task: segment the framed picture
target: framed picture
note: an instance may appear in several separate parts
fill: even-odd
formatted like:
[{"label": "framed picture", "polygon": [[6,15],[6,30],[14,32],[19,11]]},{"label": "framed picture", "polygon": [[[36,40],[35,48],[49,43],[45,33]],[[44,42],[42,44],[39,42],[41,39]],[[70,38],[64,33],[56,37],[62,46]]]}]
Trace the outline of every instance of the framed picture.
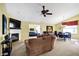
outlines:
[{"label": "framed picture", "polygon": [[2,18],[2,34],[6,34],[7,32],[7,19],[5,15],[3,13]]},{"label": "framed picture", "polygon": [[46,26],[46,31],[50,33],[54,32],[53,31],[53,26]]}]

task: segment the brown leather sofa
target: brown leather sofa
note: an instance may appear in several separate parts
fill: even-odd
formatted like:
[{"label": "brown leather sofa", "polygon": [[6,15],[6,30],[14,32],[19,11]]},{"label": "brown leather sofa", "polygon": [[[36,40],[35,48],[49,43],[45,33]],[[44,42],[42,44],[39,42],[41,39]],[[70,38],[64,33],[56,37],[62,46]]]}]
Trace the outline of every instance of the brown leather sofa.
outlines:
[{"label": "brown leather sofa", "polygon": [[55,37],[54,37],[50,35],[41,35],[43,36],[39,36],[36,38],[29,39],[28,42],[25,40],[26,50],[27,55],[32,56],[34,56],[39,55],[48,51],[51,51],[53,49],[54,45]]}]

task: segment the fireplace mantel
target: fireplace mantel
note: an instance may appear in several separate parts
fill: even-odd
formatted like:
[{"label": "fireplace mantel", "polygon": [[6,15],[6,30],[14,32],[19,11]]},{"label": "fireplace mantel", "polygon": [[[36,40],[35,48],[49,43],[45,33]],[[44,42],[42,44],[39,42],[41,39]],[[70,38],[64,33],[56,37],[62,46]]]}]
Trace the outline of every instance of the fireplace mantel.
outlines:
[{"label": "fireplace mantel", "polygon": [[12,34],[17,34],[15,33],[19,34],[19,41],[20,39],[21,35],[20,37],[21,33],[20,34],[21,30],[19,29],[10,29],[10,36],[11,38]]}]

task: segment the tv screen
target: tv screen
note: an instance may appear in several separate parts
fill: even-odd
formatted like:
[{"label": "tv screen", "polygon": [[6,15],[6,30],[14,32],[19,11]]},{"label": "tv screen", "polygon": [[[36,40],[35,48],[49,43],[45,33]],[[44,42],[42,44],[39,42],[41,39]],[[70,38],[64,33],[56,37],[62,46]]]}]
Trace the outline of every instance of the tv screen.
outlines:
[{"label": "tv screen", "polygon": [[10,18],[10,29],[20,29],[21,27],[21,21]]}]

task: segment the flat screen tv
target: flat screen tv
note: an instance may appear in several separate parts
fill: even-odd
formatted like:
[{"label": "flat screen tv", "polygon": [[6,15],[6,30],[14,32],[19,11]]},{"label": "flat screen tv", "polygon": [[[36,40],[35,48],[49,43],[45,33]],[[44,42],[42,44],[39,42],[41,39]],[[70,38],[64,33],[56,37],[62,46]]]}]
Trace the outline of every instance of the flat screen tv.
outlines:
[{"label": "flat screen tv", "polygon": [[7,32],[7,19],[5,15],[3,13],[2,18],[2,34],[6,34]]},{"label": "flat screen tv", "polygon": [[21,21],[11,18],[10,19],[10,23],[9,21],[10,25],[10,29],[21,29]]}]

